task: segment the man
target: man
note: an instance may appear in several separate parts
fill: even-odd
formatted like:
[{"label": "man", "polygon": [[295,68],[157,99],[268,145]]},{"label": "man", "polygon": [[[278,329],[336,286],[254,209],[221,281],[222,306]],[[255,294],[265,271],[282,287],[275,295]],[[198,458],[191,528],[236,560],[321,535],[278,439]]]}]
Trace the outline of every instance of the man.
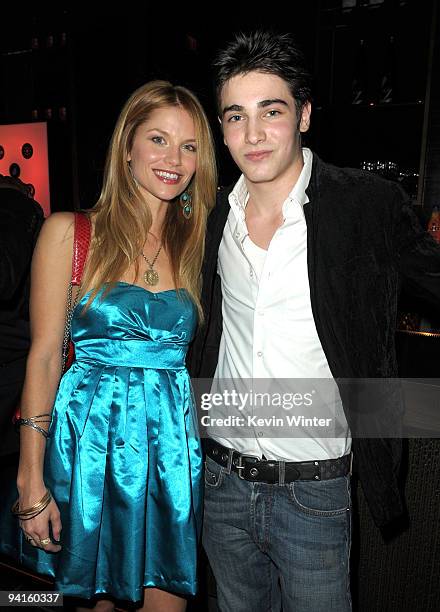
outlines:
[{"label": "man", "polygon": [[18,451],[19,438],[13,429],[12,418],[19,402],[25,374],[26,359],[30,342],[29,317],[28,311],[31,258],[38,234],[44,219],[43,212],[39,204],[31,198],[29,188],[21,180],[11,177],[0,175],[0,212],[1,216],[0,227],[0,457]]},{"label": "man", "polygon": [[[310,79],[302,56],[289,36],[258,32],[239,36],[218,55],[216,83],[223,139],[242,175],[232,190],[222,191],[209,221],[203,292],[206,321],[191,350],[192,376],[237,381],[256,379],[326,380],[335,387],[332,391],[334,414],[340,429],[338,436],[310,435],[310,429],[301,437],[283,437],[257,426],[245,436],[241,427],[207,431],[212,435],[206,441],[206,479],[204,545],[217,582],[219,607],[222,612],[250,612],[281,609],[285,612],[349,611],[351,607],[349,584],[351,451],[373,518],[380,528],[404,512],[397,481],[402,444],[374,427],[375,437],[361,438],[366,411],[385,415],[384,422],[398,422],[402,410],[397,394],[389,392],[385,409],[371,411],[369,395],[362,403],[352,384],[342,384],[342,380],[397,377],[394,337],[399,273],[404,273],[427,299],[440,300],[440,251],[418,225],[399,186],[363,172],[332,167],[301,146],[301,134],[310,127]],[[209,414],[214,415],[226,409],[212,407]]]}]

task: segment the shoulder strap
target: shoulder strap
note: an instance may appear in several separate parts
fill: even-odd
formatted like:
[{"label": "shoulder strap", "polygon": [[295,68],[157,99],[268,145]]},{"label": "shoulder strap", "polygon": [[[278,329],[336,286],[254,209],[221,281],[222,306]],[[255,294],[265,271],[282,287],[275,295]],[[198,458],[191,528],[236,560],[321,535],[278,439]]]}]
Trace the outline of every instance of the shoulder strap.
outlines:
[{"label": "shoulder strap", "polygon": [[89,218],[86,214],[79,212],[74,212],[74,238],[72,264],[72,275],[71,282],[72,286],[78,286],[80,285],[87,256],[90,244],[91,234],[91,223]]},{"label": "shoulder strap", "polygon": [[69,346],[71,346],[70,338],[72,317],[79,295],[78,291],[73,301],[72,294],[73,286],[80,286],[90,244],[91,234],[91,222],[86,214],[78,212],[74,212],[74,234],[72,264],[72,274],[68,289],[67,300],[66,317],[64,331],[62,355],[62,372],[64,373],[69,361]]}]

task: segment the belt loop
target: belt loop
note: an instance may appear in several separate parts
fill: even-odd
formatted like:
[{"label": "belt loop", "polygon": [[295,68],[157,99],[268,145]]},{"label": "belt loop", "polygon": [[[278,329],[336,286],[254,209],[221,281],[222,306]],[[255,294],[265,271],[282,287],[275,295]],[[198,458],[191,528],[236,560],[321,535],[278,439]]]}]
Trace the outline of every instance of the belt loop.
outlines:
[{"label": "belt loop", "polygon": [[234,449],[230,448],[228,450],[228,461],[227,466],[223,468],[224,472],[227,474],[231,474],[232,463],[233,459]]},{"label": "belt loop", "polygon": [[278,484],[280,485],[284,485],[285,483],[285,461],[280,460],[279,463],[279,480]]}]

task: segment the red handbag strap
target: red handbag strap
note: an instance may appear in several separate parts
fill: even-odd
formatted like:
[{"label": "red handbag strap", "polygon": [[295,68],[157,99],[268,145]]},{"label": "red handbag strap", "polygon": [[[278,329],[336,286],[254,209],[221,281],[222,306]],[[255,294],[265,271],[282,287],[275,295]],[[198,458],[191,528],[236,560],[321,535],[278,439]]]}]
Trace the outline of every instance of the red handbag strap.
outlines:
[{"label": "red handbag strap", "polygon": [[91,223],[89,217],[83,213],[75,212],[74,215],[74,238],[72,264],[72,272],[71,283],[74,287],[80,285],[87,256],[90,244],[91,236]]}]

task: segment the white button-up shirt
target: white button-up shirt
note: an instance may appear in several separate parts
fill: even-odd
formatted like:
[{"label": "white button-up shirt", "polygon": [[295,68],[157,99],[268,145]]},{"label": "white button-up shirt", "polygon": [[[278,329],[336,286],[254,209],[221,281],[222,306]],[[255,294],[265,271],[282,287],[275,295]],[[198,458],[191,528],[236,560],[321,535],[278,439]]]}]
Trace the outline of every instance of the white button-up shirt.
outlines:
[{"label": "white button-up shirt", "polygon": [[[249,198],[244,177],[240,177],[229,197],[231,209],[224,230],[218,257],[218,272],[221,278],[223,327],[215,379],[253,380],[260,379],[300,379],[303,388],[305,379],[316,379],[317,386],[322,379],[326,379],[326,397],[332,396],[332,410],[342,435],[335,437],[310,437],[310,430],[304,433],[304,437],[280,437],[279,429],[271,436],[270,427],[247,429],[246,437],[241,437],[243,430],[241,425],[228,430],[227,436],[222,428],[211,429],[208,433],[219,442],[240,452],[272,459],[301,461],[335,458],[350,452],[351,440],[338,389],[331,373],[317,333],[311,307],[307,262],[307,227],[302,206],[309,200],[305,192],[310,179],[312,166],[312,151],[303,148],[304,165],[298,180],[283,205],[282,210],[284,221],[274,234],[267,251],[259,247],[250,239],[245,218],[245,207]],[[228,412],[243,418],[244,413],[231,407]],[[216,416],[216,409],[214,405],[210,411],[210,417]],[[224,416],[224,408],[217,413]]]}]

